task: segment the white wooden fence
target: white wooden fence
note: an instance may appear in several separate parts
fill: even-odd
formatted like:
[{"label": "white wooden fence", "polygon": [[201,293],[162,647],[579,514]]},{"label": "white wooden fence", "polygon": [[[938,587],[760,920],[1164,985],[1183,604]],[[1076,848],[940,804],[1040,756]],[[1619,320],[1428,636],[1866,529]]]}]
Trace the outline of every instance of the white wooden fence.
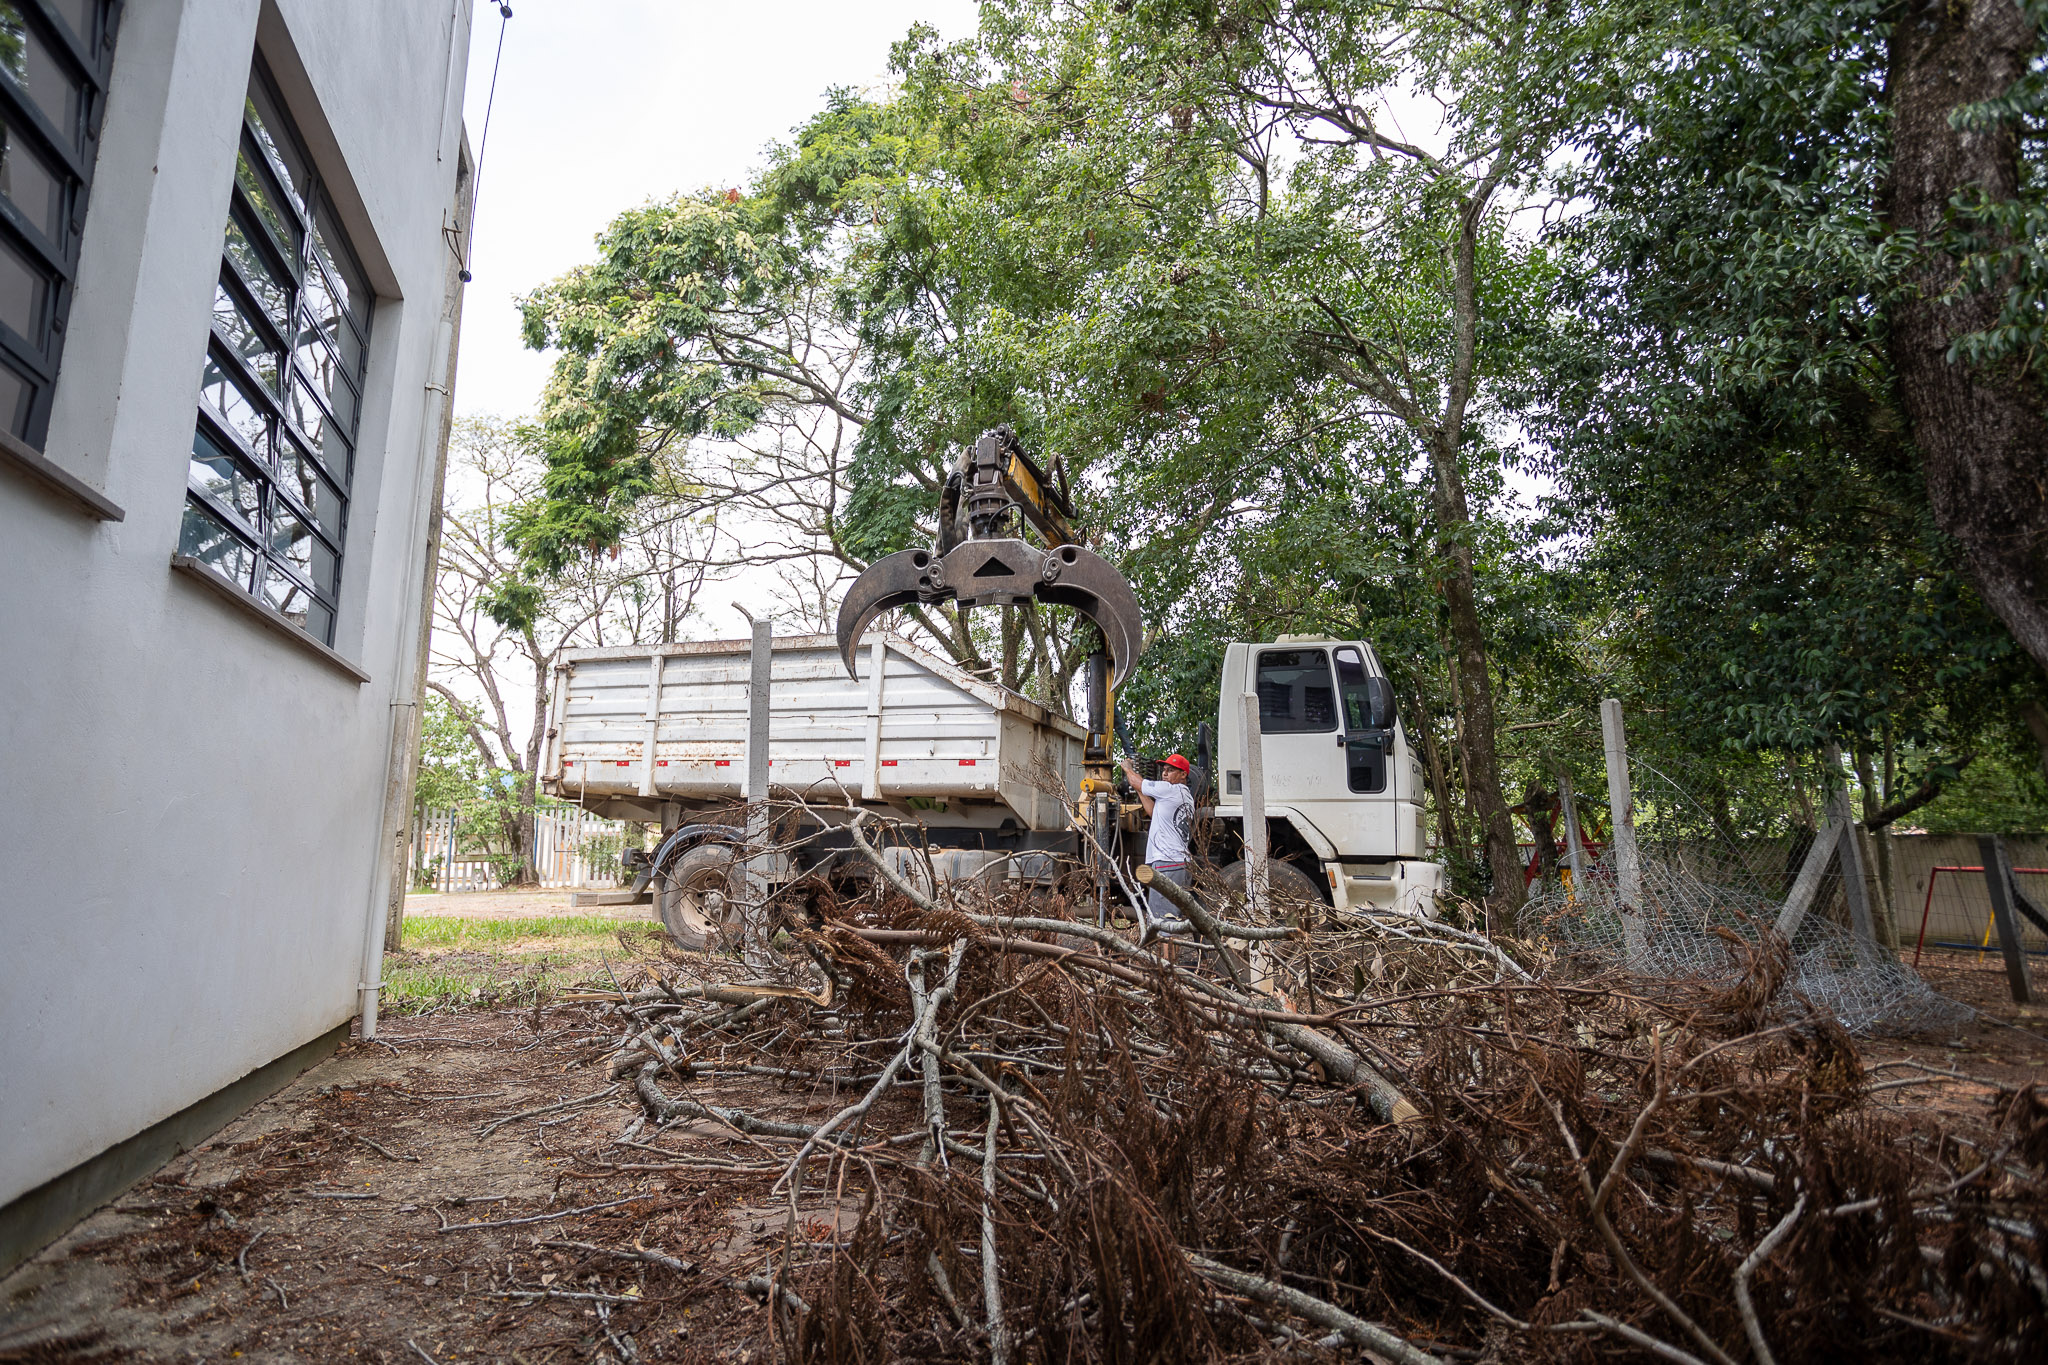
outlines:
[{"label": "white wooden fence", "polygon": [[[596,817],[578,808],[534,812],[535,862],[543,888],[618,886],[616,855],[602,872],[591,866],[583,851],[587,840],[624,834],[625,823]],[[414,826],[410,862],[415,887],[431,872],[433,890],[444,892],[491,890],[498,886],[498,862],[493,858],[464,844],[459,813],[452,809],[428,810]]]}]

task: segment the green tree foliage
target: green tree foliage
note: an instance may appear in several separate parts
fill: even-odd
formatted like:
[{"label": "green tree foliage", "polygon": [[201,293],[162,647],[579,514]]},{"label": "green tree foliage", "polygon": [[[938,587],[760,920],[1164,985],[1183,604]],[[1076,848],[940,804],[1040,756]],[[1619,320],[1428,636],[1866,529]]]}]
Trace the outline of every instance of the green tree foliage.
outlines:
[{"label": "green tree foliage", "polygon": [[[1955,343],[1956,363],[2028,365],[2038,333],[2038,156],[2007,198],[1959,205],[1938,245],[1886,222],[1896,6],[1565,4],[996,0],[963,43],[915,29],[894,51],[895,88],[877,97],[836,90],[745,185],[698,190],[620,214],[591,261],[523,301],[527,342],[559,353],[532,436],[547,469],[502,528],[517,561],[485,600],[499,621],[529,625],[547,586],[621,544],[652,501],[683,515],[778,527],[776,544],[724,552],[812,564],[806,620],[829,617],[833,581],[884,554],[932,541],[938,490],[960,448],[999,422],[1070,472],[1088,537],[1132,578],[1156,635],[1121,703],[1153,747],[1187,749],[1211,716],[1223,642],[1295,630],[1372,639],[1389,670],[1426,772],[1438,842],[1504,912],[1520,885],[1509,805],[1547,800],[1564,770],[1598,790],[1597,699],[1621,695],[1646,756],[1686,769],[1713,827],[1734,836],[1813,820],[1818,746],[1837,739],[1890,805],[1981,754],[2021,752],[2043,689],[1929,491],[1919,421],[1895,370],[1895,323],[1937,245],[1969,288],[2010,287],[1996,319]],[[911,611],[906,622],[958,658],[1061,706],[1090,641],[1064,613]],[[1955,112],[1962,125],[2035,128],[2039,61],[2002,98]],[[1517,470],[1547,475],[1557,494],[1539,515],[1516,503]]]},{"label": "green tree foliage", "polygon": [[[1556,236],[1570,263],[1574,325],[1552,335],[1547,391],[1529,395],[1529,412],[1555,453],[1568,507],[1589,530],[1576,563],[1624,610],[1614,624],[1639,688],[1679,710],[1689,746],[1811,751],[1831,737],[1866,754],[1912,750],[1923,776],[1989,744],[2012,745],[2043,689],[2008,629],[1986,608],[1959,544],[1940,527],[1894,359],[1894,319],[1917,292],[1919,261],[1956,246],[1902,233],[1888,218],[1894,6],[1860,4],[1775,7],[1733,4],[1700,13],[1669,61],[1622,88],[1606,120],[1590,124],[1563,185],[1590,209]],[[2031,308],[2023,287],[2008,301],[2016,316]]]}]

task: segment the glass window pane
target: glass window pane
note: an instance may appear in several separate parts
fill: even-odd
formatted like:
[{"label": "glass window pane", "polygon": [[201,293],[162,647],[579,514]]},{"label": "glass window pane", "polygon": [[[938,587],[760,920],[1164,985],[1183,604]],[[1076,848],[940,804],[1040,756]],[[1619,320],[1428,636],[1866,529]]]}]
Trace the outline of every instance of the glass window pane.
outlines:
[{"label": "glass window pane", "polygon": [[90,50],[95,37],[94,12],[99,6],[101,0],[50,0],[51,5],[83,46]]},{"label": "glass window pane", "polygon": [[185,505],[178,552],[201,560],[245,590],[250,590],[256,557],[252,548],[202,505],[188,498]]},{"label": "glass window pane", "polygon": [[322,270],[308,267],[304,280],[300,325],[301,339],[308,333],[317,334],[336,349],[344,373],[357,382],[361,383],[363,346],[357,330],[346,320],[342,301],[330,286],[330,281]]},{"label": "glass window pane", "polygon": [[283,190],[293,203],[303,209],[305,188],[310,181],[307,165],[295,139],[287,130],[290,126],[279,113],[266,92],[253,76],[245,103],[245,117],[253,135],[271,161]]},{"label": "glass window pane", "polygon": [[363,345],[357,330],[348,324],[327,287],[323,272],[309,269],[302,297],[304,304],[300,317],[300,338],[302,345],[308,337],[319,336],[338,354],[341,372],[360,385],[363,372]]},{"label": "glass window pane", "polygon": [[0,319],[20,337],[40,350],[45,344],[44,309],[49,290],[49,278],[12,246],[0,239]]},{"label": "glass window pane", "polygon": [[0,121],[0,190],[46,238],[54,246],[62,248],[65,243],[64,191],[68,179],[51,171],[41,159],[23,143],[16,130]]},{"label": "glass window pane", "polygon": [[215,410],[229,429],[242,439],[258,458],[267,463],[270,457],[267,435],[267,418],[253,398],[243,390],[240,384],[209,350],[202,373],[202,399]]},{"label": "glass window pane", "polygon": [[338,558],[293,512],[283,508],[273,508],[272,529],[269,539],[269,552],[285,563],[324,594],[334,593]]},{"label": "glass window pane", "polygon": [[213,328],[216,336],[248,364],[261,381],[274,393],[279,389],[282,371],[282,356],[255,322],[245,315],[242,305],[225,284],[217,284],[213,316]]},{"label": "glass window pane", "polygon": [[261,527],[261,481],[240,457],[222,448],[203,431],[195,433],[188,474],[192,486],[210,494],[240,516],[252,528]]},{"label": "glass window pane", "polygon": [[359,328],[367,329],[370,295],[367,283],[355,265],[352,252],[348,249],[345,236],[331,220],[327,206],[323,201],[316,213],[314,221],[314,240],[317,256],[328,272],[339,304],[355,321]]},{"label": "glass window pane", "polygon": [[244,279],[256,294],[261,304],[281,330],[285,328],[289,319],[290,291],[274,274],[266,257],[251,241],[232,213],[226,225],[226,252],[241,269]]},{"label": "glass window pane", "polygon": [[81,92],[69,66],[26,19],[20,5],[10,0],[0,0],[0,64],[73,149],[81,148]]},{"label": "glass window pane", "polygon": [[251,162],[248,150],[245,145],[238,153],[236,180],[247,200],[294,260],[298,257],[301,238],[298,221],[293,211],[281,202],[270,177],[261,171]]},{"label": "glass window pane", "polygon": [[332,642],[333,618],[332,611],[312,595],[305,587],[274,568],[266,568],[263,595],[265,601],[286,618],[306,630],[324,643]]},{"label": "glass window pane", "polygon": [[266,566],[263,587],[263,599],[281,614],[296,624],[304,625],[307,606],[313,598],[310,591],[277,569]]},{"label": "glass window pane", "polygon": [[343,499],[337,490],[319,471],[316,463],[301,450],[293,439],[287,435],[281,441],[281,475],[286,487],[311,513],[317,525],[338,541],[341,535]]},{"label": "glass window pane", "polygon": [[345,487],[349,476],[348,443],[343,434],[314,397],[303,376],[295,371],[291,380],[288,414],[295,427],[321,462]]},{"label": "glass window pane", "polygon": [[1256,689],[1260,700],[1261,730],[1274,733],[1327,731],[1336,729],[1337,707],[1327,656],[1322,649],[1307,650],[1263,651],[1258,657]]},{"label": "glass window pane", "polygon": [[332,351],[319,340],[302,341],[297,353],[300,364],[304,366],[316,392],[326,399],[342,431],[353,434],[356,424],[356,400],[352,388],[339,377],[338,364]]},{"label": "glass window pane", "polygon": [[334,625],[334,613],[327,605],[316,599],[307,603],[304,615],[300,622],[301,626],[322,643],[331,645],[333,641]]}]

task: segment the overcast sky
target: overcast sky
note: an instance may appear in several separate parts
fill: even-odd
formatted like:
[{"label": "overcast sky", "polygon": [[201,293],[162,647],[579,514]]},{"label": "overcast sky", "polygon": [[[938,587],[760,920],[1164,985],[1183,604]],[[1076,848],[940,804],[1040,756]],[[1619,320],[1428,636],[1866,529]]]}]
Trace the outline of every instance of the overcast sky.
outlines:
[{"label": "overcast sky", "polygon": [[889,48],[917,21],[931,22],[948,40],[972,35],[977,14],[971,0],[726,0],[512,0],[514,17],[502,22],[495,0],[477,0],[464,117],[473,148],[485,140],[485,115],[502,24],[504,43],[480,177],[471,284],[465,302],[455,401],[458,414],[524,415],[535,409],[549,360],[520,346],[515,298],[593,256],[595,235],[622,210],[681,191],[742,185],[765,149],[818,109],[829,86],[877,87],[886,79]]}]

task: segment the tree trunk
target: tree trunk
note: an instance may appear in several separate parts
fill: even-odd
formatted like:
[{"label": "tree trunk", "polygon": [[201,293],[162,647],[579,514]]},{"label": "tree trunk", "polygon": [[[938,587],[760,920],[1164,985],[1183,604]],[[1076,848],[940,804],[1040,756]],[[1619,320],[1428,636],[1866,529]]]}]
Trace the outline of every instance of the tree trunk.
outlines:
[{"label": "tree trunk", "polygon": [[1462,838],[1457,825],[1455,805],[1432,715],[1429,711],[1426,692],[1418,679],[1414,693],[1415,705],[1408,731],[1411,739],[1419,740],[1422,749],[1425,772],[1436,807],[1439,847],[1445,852],[1462,847]]},{"label": "tree trunk", "polygon": [[1875,783],[1870,755],[1863,746],[1852,746],[1852,759],[1858,779],[1864,824],[1853,830],[1853,837],[1866,840],[1875,858],[1866,857],[1865,863],[1875,867],[1877,933],[1880,942],[1896,955],[1900,949],[1897,918],[1892,896],[1892,866],[1889,825],[1880,826],[1874,833],[1866,828],[1879,809],[1882,793]]},{"label": "tree trunk", "polygon": [[1525,794],[1525,807],[1538,859],[1539,885],[1546,890],[1560,885],[1559,855],[1554,832],[1555,820],[1561,805],[1557,794],[1546,790],[1540,778],[1531,780]]},{"label": "tree trunk", "polygon": [[2039,751],[2038,757],[2044,778],[2048,778],[2048,709],[2039,700],[2029,700],[2022,708],[2022,718]]},{"label": "tree trunk", "polygon": [[1443,587],[1456,667],[1459,709],[1463,717],[1469,798],[1481,827],[1485,857],[1494,883],[1487,901],[1488,929],[1501,934],[1512,928],[1512,916],[1524,902],[1523,878],[1512,823],[1502,791],[1495,739],[1496,725],[1484,633],[1477,609],[1470,517],[1456,451],[1440,443],[1432,453],[1436,471],[1436,508],[1440,550],[1445,564]]},{"label": "tree trunk", "polygon": [[[1961,544],[1968,567],[1987,604],[2039,666],[2048,671],[2048,409],[2042,382],[2011,360],[1982,365],[1947,359],[1953,342],[1997,323],[2005,284],[1966,292],[1954,257],[1936,246],[1909,280],[1913,294],[1891,319],[1890,352],[1938,524]],[[1950,115],[1960,105],[1998,98],[2025,72],[2042,36],[2015,0],[1910,0],[1891,31],[1889,81],[1895,142],[1888,203],[1892,227],[1934,245],[1947,233],[1952,197],[2001,201],[2017,196],[2021,146],[2012,122],[1968,131],[1951,126]]]}]

